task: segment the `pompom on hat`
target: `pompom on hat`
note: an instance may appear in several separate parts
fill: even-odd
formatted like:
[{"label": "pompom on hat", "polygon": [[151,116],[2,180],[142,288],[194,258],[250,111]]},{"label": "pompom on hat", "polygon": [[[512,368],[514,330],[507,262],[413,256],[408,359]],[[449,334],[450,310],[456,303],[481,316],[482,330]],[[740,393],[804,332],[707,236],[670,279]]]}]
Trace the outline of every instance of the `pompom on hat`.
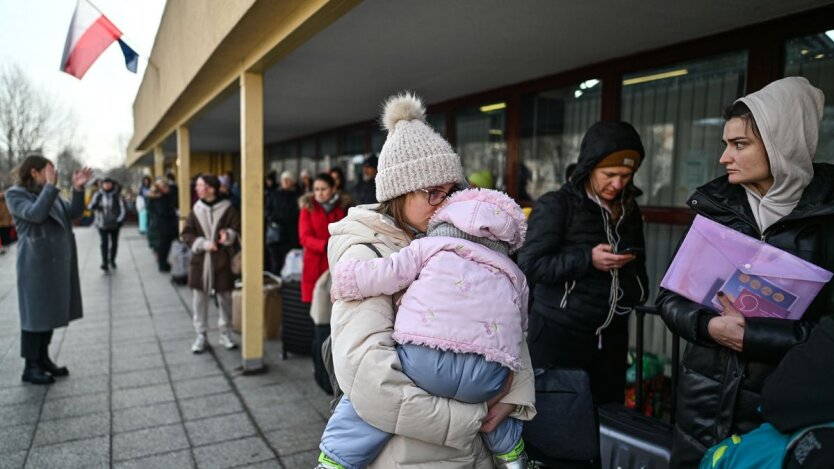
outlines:
[{"label": "pompom on hat", "polygon": [[460,159],[448,142],[431,128],[425,121],[425,108],[421,99],[412,93],[404,92],[387,99],[383,106],[381,123],[388,132],[387,138],[379,155],[376,180],[376,196],[378,201],[383,202],[419,189],[465,181]]}]

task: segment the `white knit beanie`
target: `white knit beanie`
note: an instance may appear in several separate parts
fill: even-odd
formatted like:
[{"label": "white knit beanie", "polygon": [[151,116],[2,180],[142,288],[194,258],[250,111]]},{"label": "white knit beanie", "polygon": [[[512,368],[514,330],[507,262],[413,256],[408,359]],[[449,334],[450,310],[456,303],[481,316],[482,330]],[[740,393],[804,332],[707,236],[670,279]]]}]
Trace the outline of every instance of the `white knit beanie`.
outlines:
[{"label": "white knit beanie", "polygon": [[376,178],[376,197],[379,203],[416,190],[464,180],[460,159],[447,141],[433,130],[425,121],[425,109],[421,99],[408,91],[388,98],[383,106],[382,123],[388,134],[387,138],[379,155],[378,170]]}]

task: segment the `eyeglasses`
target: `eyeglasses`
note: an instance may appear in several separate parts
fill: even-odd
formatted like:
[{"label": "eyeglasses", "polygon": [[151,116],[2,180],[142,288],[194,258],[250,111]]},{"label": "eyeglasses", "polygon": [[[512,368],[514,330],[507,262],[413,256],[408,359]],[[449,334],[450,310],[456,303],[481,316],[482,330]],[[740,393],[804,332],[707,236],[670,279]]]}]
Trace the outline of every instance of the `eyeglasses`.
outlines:
[{"label": "eyeglasses", "polygon": [[438,189],[418,189],[418,191],[423,192],[427,194],[429,204],[433,206],[440,205],[443,201],[454,193],[462,189],[463,188],[456,185],[451,188],[448,192]]},{"label": "eyeglasses", "polygon": [[427,194],[429,205],[436,206],[442,203],[450,194],[444,191],[437,189],[418,189],[418,191],[423,192]]}]

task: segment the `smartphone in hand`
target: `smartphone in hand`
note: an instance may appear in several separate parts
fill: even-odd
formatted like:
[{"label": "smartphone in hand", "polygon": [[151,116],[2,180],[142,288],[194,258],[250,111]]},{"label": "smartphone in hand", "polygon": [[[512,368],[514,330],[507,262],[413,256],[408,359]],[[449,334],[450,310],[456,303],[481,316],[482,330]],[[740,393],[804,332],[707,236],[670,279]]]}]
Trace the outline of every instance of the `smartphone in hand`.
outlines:
[{"label": "smartphone in hand", "polygon": [[626,255],[632,255],[636,257],[640,257],[639,256],[644,254],[644,248],[628,247],[618,250],[617,254]]}]

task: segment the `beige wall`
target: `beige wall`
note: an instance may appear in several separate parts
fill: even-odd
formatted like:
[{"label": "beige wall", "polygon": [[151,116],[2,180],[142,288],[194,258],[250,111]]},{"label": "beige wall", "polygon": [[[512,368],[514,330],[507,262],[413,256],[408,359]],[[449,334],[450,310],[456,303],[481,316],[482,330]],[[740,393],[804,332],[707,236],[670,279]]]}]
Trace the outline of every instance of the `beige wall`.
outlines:
[{"label": "beige wall", "polygon": [[[231,153],[192,153],[190,164],[190,179],[198,174],[203,173],[210,173],[215,175],[219,175],[228,171],[235,171],[235,155]],[[175,160],[166,164],[166,171],[171,169],[177,176],[179,173]],[[236,176],[240,172],[235,172]]]},{"label": "beige wall", "polygon": [[[256,0],[168,0],[166,4],[151,56],[152,65],[147,67],[134,104],[134,135],[129,148],[136,149],[140,140],[144,139],[159,122],[170,107],[186,88],[223,40]],[[128,154],[128,163],[135,161],[136,156]]]},{"label": "beige wall", "polygon": [[229,153],[193,153],[191,156],[191,177],[201,173],[210,173],[215,175],[219,175],[227,171],[234,171],[234,156]]},{"label": "beige wall", "polygon": [[143,153],[169,136],[179,126],[185,125],[213,100],[228,93],[237,92],[237,80],[243,71],[262,72],[355,6],[361,0],[168,0],[151,56],[154,65],[147,68],[134,104],[134,133],[129,146],[127,165],[133,165]]}]

